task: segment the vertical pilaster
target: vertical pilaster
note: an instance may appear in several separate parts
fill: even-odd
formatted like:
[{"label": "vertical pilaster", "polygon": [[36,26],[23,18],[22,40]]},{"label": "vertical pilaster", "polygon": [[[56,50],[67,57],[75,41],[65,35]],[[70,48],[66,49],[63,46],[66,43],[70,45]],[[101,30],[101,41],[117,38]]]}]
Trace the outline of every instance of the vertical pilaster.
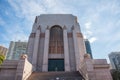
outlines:
[{"label": "vertical pilaster", "polygon": [[40,26],[39,26],[36,32],[35,37],[34,45],[33,54],[32,60],[33,68],[34,72],[36,70],[37,60],[38,49],[40,36]]},{"label": "vertical pilaster", "polygon": [[63,34],[64,46],[64,58],[65,62],[64,60],[65,67],[65,71],[70,71],[70,67],[69,56],[68,43],[67,31],[65,25],[63,29]]},{"label": "vertical pilaster", "polygon": [[49,71],[48,70],[48,58],[49,46],[49,28],[48,26],[45,32],[45,39],[44,48],[43,61],[42,71],[45,72]]},{"label": "vertical pilaster", "polygon": [[78,48],[77,43],[77,36],[76,31],[73,26],[72,30],[73,36],[74,47],[75,53],[76,65],[76,70],[79,70],[80,63],[79,65],[80,61],[80,57]]},{"label": "vertical pilaster", "polygon": [[77,44],[79,44],[78,47],[79,52],[80,56],[80,63],[83,61],[85,53],[86,53],[85,42],[84,42],[82,33],[77,33],[77,42],[78,40]]},{"label": "vertical pilaster", "polygon": [[35,33],[31,33],[29,37],[27,48],[27,52],[25,53],[27,53],[29,62],[32,63],[32,59],[33,55],[34,45]]}]

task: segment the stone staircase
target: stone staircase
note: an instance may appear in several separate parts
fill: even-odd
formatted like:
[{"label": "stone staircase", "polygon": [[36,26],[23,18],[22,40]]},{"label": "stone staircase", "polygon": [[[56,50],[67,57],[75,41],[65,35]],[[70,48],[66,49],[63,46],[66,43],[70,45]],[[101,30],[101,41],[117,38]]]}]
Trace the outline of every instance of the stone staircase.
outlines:
[{"label": "stone staircase", "polygon": [[33,72],[29,78],[26,80],[85,80],[83,78],[78,71],[73,71],[75,72]]}]

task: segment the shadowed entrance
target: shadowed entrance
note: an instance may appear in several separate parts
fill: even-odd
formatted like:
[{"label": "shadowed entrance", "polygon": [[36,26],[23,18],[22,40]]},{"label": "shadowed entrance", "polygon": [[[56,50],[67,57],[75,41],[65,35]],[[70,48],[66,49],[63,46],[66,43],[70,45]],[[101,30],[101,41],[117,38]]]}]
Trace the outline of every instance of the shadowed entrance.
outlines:
[{"label": "shadowed entrance", "polygon": [[48,71],[64,71],[64,59],[49,59],[48,62]]}]

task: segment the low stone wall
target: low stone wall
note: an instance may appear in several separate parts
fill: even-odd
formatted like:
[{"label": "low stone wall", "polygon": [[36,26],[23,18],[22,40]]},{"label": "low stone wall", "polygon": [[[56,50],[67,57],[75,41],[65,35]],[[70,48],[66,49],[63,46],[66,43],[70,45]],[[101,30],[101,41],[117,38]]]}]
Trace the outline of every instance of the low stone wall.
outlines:
[{"label": "low stone wall", "polygon": [[3,80],[15,80],[15,78],[17,67],[19,61],[17,60],[5,60],[1,66],[0,67],[0,79]]},{"label": "low stone wall", "polygon": [[0,80],[25,80],[31,75],[32,71],[32,67],[31,63],[28,62],[27,58],[23,59],[17,60],[5,60],[1,66],[0,67]]},{"label": "low stone wall", "polygon": [[15,80],[25,80],[31,75],[32,71],[32,67],[31,63],[29,63],[27,59],[23,59],[19,61],[17,69],[16,76]]},{"label": "low stone wall", "polygon": [[79,65],[79,70],[80,74],[84,77],[85,80],[89,80],[88,75],[88,73],[86,63],[84,59],[81,63],[80,67]]},{"label": "low stone wall", "polygon": [[84,59],[80,66],[79,72],[84,76],[85,80],[112,80],[112,75],[111,77],[109,66],[110,68],[109,63],[108,65],[106,59],[92,59],[88,57]]},{"label": "low stone wall", "polygon": [[[112,77],[110,73],[110,67],[109,69],[110,65],[108,64],[107,63],[106,59],[95,59],[97,60],[93,60],[93,69],[94,69],[93,73],[90,72],[92,71],[87,72],[89,73],[89,78],[90,76],[92,80],[112,80]],[[92,79],[93,76],[97,77],[95,78],[97,79]],[[92,76],[90,75],[92,74]]]}]

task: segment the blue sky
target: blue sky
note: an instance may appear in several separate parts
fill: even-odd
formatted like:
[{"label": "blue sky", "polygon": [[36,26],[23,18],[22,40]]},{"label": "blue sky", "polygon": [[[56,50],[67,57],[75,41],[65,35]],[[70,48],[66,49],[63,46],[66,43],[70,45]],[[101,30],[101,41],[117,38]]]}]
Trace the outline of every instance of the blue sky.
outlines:
[{"label": "blue sky", "polygon": [[28,37],[31,31],[32,27],[35,17],[41,14],[55,14],[59,13],[64,14],[71,14],[76,15],[80,24],[82,33],[83,33],[84,37],[89,39],[91,43],[92,53],[93,51],[93,56],[95,59],[106,58],[108,59],[108,54],[111,52],[116,51],[120,51],[120,0],[0,0],[0,45],[2,45],[8,47],[9,47],[10,40],[11,41],[18,41],[16,40],[27,41],[28,39]]}]

